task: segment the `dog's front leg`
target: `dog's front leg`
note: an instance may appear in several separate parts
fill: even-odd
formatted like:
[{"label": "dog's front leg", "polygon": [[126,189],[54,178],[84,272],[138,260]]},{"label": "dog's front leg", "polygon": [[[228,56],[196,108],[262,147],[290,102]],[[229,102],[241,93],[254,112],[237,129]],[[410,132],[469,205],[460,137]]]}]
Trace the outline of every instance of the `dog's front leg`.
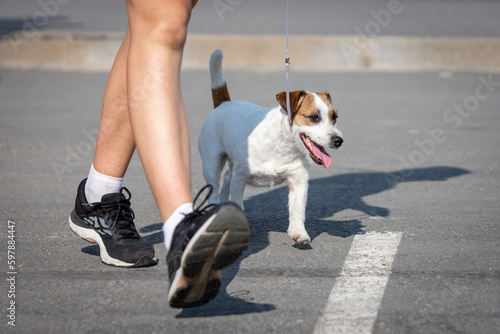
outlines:
[{"label": "dog's front leg", "polygon": [[289,177],[289,200],[288,204],[289,208],[289,227],[287,232],[298,245],[304,245],[310,242],[310,238],[305,228],[305,215],[307,198],[308,188],[308,180],[294,177]]}]

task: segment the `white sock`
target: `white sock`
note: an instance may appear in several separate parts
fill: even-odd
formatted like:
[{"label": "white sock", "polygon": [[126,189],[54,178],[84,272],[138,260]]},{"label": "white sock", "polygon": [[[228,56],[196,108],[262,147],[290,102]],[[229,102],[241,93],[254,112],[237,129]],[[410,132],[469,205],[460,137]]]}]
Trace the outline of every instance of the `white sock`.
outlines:
[{"label": "white sock", "polygon": [[165,248],[169,251],[173,235],[176,228],[179,224],[184,218],[186,214],[193,212],[193,203],[184,203],[177,208],[172,215],[168,218],[163,226],[164,238]]},{"label": "white sock", "polygon": [[123,182],[123,178],[117,178],[110,176],[105,175],[100,173],[95,170],[93,164],[92,165],[86,182],[85,189],[85,194],[87,198],[88,203],[100,202],[103,195],[113,193],[117,193],[121,190]]}]

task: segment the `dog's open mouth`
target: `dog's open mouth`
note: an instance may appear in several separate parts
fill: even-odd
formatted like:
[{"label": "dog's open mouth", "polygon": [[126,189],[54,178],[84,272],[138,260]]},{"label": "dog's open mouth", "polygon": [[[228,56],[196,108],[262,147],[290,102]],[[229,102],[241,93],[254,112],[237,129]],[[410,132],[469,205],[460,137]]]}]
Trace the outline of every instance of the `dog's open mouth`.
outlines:
[{"label": "dog's open mouth", "polygon": [[331,164],[332,160],[330,156],[325,150],[324,148],[313,141],[308,137],[304,134],[302,132],[301,137],[301,138],[305,146],[308,150],[312,159],[316,164],[325,166],[324,167],[324,168],[328,168]]}]

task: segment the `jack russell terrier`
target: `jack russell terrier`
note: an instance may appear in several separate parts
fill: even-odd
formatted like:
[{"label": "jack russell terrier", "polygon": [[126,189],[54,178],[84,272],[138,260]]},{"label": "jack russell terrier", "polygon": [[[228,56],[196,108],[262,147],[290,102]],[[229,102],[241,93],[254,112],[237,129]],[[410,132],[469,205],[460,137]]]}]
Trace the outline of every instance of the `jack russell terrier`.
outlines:
[{"label": "jack russell terrier", "polygon": [[[222,50],[216,49],[210,57],[210,75],[214,109],[205,120],[198,141],[198,147],[202,159],[204,179],[213,186],[214,190],[209,199],[210,203],[226,202],[230,199],[243,208],[243,196],[246,185],[261,187],[278,185],[286,181],[289,185],[289,226],[287,232],[298,245],[305,245],[311,241],[304,225],[311,160],[327,169],[333,161],[324,148],[339,148],[343,142],[342,134],[336,126],[338,112],[332,107],[331,98],[328,92],[316,93],[301,91],[290,92],[291,122],[287,116],[286,93],[282,92],[276,95],[279,106],[269,109],[248,102],[231,101],[222,67]],[[228,167],[224,175],[222,187],[220,187],[221,175],[226,162]]]}]

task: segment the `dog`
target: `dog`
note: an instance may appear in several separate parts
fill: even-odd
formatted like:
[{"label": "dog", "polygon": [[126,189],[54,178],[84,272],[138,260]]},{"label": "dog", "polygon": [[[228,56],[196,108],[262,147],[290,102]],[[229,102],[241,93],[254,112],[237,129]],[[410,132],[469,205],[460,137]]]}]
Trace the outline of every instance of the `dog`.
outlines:
[{"label": "dog", "polygon": [[[289,226],[287,232],[297,244],[304,245],[310,243],[310,238],[305,228],[305,215],[311,161],[328,169],[332,160],[324,147],[338,149],[343,143],[342,133],[337,127],[338,112],[332,107],[331,96],[328,92],[313,93],[301,90],[290,92],[291,121],[287,113],[286,92],[275,95],[279,106],[269,109],[247,102],[231,100],[222,68],[223,52],[218,48],[211,54],[209,66],[214,109],[205,120],[198,139],[198,148],[202,159],[204,180],[215,188],[209,198],[209,203],[218,203],[231,200],[243,208],[243,198],[245,187],[249,185],[258,187],[275,186],[287,181],[289,185]],[[223,177],[223,184],[220,188],[222,172],[227,163],[227,169]]]}]

